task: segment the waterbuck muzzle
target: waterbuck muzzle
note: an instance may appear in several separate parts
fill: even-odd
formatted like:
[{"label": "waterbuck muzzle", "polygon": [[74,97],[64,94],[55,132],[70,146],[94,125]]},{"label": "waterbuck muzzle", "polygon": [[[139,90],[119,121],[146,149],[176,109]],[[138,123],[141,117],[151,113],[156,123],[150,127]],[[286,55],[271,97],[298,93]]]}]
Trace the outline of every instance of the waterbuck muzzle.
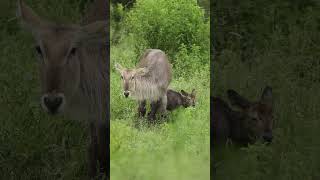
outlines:
[{"label": "waterbuck muzzle", "polygon": [[65,104],[65,96],[61,93],[45,93],[41,98],[41,104],[43,108],[44,109],[51,114],[56,114],[62,111],[63,108]]}]

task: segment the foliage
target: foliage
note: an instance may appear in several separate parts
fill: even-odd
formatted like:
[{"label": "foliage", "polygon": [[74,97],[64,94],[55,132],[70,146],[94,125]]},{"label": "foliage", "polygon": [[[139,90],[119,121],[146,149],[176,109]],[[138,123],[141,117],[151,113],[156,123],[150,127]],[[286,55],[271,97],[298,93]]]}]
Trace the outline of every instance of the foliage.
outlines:
[{"label": "foliage", "polygon": [[202,53],[199,46],[194,46],[196,45],[191,46],[191,48],[189,51],[187,48],[184,44],[182,44],[174,59],[174,66],[175,70],[174,72],[175,76],[185,76],[192,75],[196,72],[199,71],[203,71],[208,66],[209,52]]},{"label": "foliage", "polygon": [[111,3],[115,5],[118,4],[120,4],[126,8],[130,8],[134,5],[135,1],[136,0],[111,0]]},{"label": "foliage", "polygon": [[209,44],[209,25],[204,18],[204,11],[200,8],[195,0],[161,0],[157,1],[151,0],[138,0],[132,10],[128,14],[126,21],[127,25],[126,29],[135,36],[137,52],[139,54],[147,47],[149,48],[162,49],[170,55],[174,55],[179,47],[183,44],[185,45],[187,49],[191,49],[192,45],[196,45],[201,47],[201,50],[206,50]]}]

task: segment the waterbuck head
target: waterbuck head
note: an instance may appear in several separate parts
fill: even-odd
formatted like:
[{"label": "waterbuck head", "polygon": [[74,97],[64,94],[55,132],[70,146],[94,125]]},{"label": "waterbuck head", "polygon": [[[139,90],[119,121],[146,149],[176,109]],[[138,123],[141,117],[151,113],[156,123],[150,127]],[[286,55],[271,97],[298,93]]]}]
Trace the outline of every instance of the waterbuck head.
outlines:
[{"label": "waterbuck head", "polygon": [[249,136],[253,139],[257,139],[264,138],[262,139],[268,142],[271,142],[273,138],[272,132],[273,124],[273,118],[272,95],[272,91],[271,87],[266,86],[264,90],[259,101],[255,102],[251,102],[246,99],[233,90],[227,90],[228,97],[232,105],[237,107],[239,107],[244,116],[242,125],[243,124]]},{"label": "waterbuck head", "polygon": [[84,44],[95,34],[104,30],[105,23],[101,22],[97,22],[84,26],[69,24],[62,25],[48,21],[40,17],[29,7],[21,0],[18,0],[18,4],[17,15],[23,26],[27,30],[31,32],[35,40],[35,51],[38,55],[40,72],[41,86],[42,91],[41,102],[43,109],[52,114],[63,112],[64,108],[68,103],[68,101],[74,94],[80,85],[81,69],[80,71],[81,63],[81,58],[86,56],[85,55],[82,49]]},{"label": "waterbuck head", "polygon": [[194,107],[196,103],[196,92],[194,88],[190,94],[186,92],[183,90],[180,91],[182,96],[182,105],[185,107],[193,106]]},{"label": "waterbuck head", "polygon": [[121,76],[123,87],[123,93],[125,97],[128,97],[130,94],[131,93],[135,91],[136,84],[136,80],[140,78],[148,73],[148,69],[144,67],[145,68],[130,69],[124,68],[119,64],[117,63],[115,66],[116,70],[121,74]]}]

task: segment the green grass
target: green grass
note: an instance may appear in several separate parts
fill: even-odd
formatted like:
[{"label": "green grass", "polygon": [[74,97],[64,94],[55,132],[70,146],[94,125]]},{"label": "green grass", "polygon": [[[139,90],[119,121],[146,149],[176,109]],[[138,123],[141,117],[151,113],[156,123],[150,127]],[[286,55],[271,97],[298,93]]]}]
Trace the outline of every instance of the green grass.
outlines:
[{"label": "green grass", "polygon": [[[145,119],[139,119],[137,116],[137,103],[133,100],[127,99],[122,95],[122,91],[120,75],[112,68],[111,73],[111,128],[110,133],[111,143],[110,147],[111,161],[111,179],[118,180],[151,180],[156,180],[197,179],[201,180],[209,179],[210,173],[210,146],[209,109],[210,105],[209,98],[209,70],[208,65],[200,69],[196,70],[197,72],[189,76],[181,77],[174,75],[173,81],[171,82],[170,87],[177,90],[183,89],[189,92],[194,88],[197,90],[197,104],[195,108],[181,108],[171,112],[165,122],[152,126],[148,126]],[[116,45],[111,45],[111,67],[114,67],[116,61],[128,67],[134,67],[134,64],[138,61],[135,57],[132,40],[129,35],[126,40]]]}]

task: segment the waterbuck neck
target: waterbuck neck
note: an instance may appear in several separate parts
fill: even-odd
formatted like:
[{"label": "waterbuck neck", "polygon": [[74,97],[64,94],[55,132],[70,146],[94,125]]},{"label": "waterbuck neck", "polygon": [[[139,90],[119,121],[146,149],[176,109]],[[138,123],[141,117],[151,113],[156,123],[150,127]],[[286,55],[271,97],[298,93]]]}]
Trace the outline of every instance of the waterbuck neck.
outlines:
[{"label": "waterbuck neck", "polygon": [[159,88],[155,82],[151,80],[144,77],[134,78],[134,86],[132,94],[133,98],[137,100],[149,100],[154,101],[159,100],[159,98],[163,96],[165,92],[165,90],[159,90]]}]

